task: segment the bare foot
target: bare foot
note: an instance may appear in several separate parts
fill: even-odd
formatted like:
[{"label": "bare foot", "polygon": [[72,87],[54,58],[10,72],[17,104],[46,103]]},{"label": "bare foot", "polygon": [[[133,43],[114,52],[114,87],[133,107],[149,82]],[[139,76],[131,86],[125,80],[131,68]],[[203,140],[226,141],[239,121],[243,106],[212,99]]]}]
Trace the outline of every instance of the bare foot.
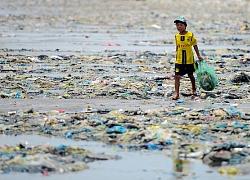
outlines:
[{"label": "bare foot", "polygon": [[196,90],[192,90],[190,93],[191,95],[195,95],[196,94]]}]

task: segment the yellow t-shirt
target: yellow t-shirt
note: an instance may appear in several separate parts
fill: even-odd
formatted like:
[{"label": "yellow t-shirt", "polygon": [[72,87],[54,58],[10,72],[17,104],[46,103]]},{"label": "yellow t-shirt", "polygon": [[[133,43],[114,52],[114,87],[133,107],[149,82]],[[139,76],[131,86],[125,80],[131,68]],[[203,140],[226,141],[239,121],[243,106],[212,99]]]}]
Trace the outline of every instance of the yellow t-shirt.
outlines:
[{"label": "yellow t-shirt", "polygon": [[174,63],[181,64],[193,64],[194,62],[194,56],[192,47],[195,45],[197,45],[196,37],[194,36],[192,32],[189,31],[184,35],[179,34],[179,33],[175,35],[175,40],[177,49],[176,56],[176,62]]}]

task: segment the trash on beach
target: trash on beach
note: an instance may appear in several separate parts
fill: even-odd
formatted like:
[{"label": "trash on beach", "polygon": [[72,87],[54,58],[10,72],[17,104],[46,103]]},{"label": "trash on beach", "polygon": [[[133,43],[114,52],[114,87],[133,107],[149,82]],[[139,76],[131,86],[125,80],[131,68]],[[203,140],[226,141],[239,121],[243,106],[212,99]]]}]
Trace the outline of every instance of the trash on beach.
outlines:
[{"label": "trash on beach", "polygon": [[28,145],[24,143],[21,143],[16,146],[1,145],[0,150],[1,163],[0,170],[3,175],[4,174],[16,172],[23,173],[41,173],[45,175],[56,173],[64,173],[80,171],[88,169],[87,163],[103,160],[110,160],[114,159],[117,160],[121,158],[121,157],[113,155],[99,154],[95,154],[85,149],[75,146],[67,146],[62,144],[58,146],[40,145],[36,146]]}]

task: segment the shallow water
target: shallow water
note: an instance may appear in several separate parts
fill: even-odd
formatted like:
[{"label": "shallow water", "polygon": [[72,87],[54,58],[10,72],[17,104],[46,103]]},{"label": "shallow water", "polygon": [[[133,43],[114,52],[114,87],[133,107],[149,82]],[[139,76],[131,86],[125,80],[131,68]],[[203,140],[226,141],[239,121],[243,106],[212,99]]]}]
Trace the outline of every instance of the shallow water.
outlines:
[{"label": "shallow water", "polygon": [[[111,155],[117,155],[122,156],[120,160],[97,161],[87,164],[89,169],[76,173],[60,174],[53,174],[46,176],[39,174],[16,173],[4,174],[0,175],[0,180],[12,180],[18,178],[18,180],[32,179],[41,180],[47,179],[48,180],[68,180],[73,179],[78,180],[82,179],[95,180],[100,179],[107,180],[116,179],[125,180],[129,179],[140,180],[153,180],[166,179],[170,180],[185,179],[183,180],[199,179],[208,180],[212,178],[220,180],[228,179],[227,177],[223,177],[218,173],[216,168],[212,168],[203,164],[200,160],[190,159],[185,160],[186,164],[183,169],[176,170],[173,158],[167,157],[168,152],[160,151],[147,151],[129,152],[125,150],[122,150],[115,146],[107,146],[101,143],[95,142],[75,141],[56,138],[48,138],[40,136],[23,135],[17,136],[9,136],[1,135],[0,140],[1,144],[16,145],[21,142],[27,142],[31,145],[48,144],[52,146],[57,146],[61,144],[73,146],[79,146],[96,153],[103,153]],[[243,180],[247,180],[247,176],[239,176],[231,179]],[[181,176],[180,173],[185,173],[185,176]]]},{"label": "shallow water", "polygon": [[[144,33],[129,32],[129,34],[123,34],[115,32],[111,34],[103,33],[88,33],[84,34],[75,32],[76,33],[44,32],[22,32],[14,31],[13,33],[9,32],[2,37],[9,41],[3,41],[2,47],[10,49],[25,49],[30,50],[32,49],[36,51],[21,52],[22,54],[33,55],[40,55],[42,51],[46,51],[46,54],[51,55],[65,55],[70,54],[85,53],[90,54],[104,52],[105,50],[118,52],[121,51],[130,51],[134,52],[139,51],[150,51],[158,53],[163,52],[171,52],[175,50],[173,44],[151,43],[157,41],[162,41],[168,39],[172,40],[173,35],[169,35],[163,31],[158,32],[156,35],[152,36],[150,34],[154,33],[154,31],[142,32]],[[244,44],[234,45],[226,44],[222,42],[215,42],[210,45],[205,45],[200,42],[199,44],[200,50],[219,49],[249,49],[249,46]],[[119,44],[119,46],[104,46],[104,44],[109,42],[113,42]],[[240,39],[248,38],[249,35],[233,35]],[[197,34],[197,38],[200,39],[207,36],[204,34]],[[20,52],[11,52],[14,54],[20,54]],[[56,48],[60,50],[60,52],[55,52]],[[137,44],[136,45],[136,41],[142,42]],[[90,38],[86,38],[87,35]],[[216,35],[213,37],[217,37]]]}]

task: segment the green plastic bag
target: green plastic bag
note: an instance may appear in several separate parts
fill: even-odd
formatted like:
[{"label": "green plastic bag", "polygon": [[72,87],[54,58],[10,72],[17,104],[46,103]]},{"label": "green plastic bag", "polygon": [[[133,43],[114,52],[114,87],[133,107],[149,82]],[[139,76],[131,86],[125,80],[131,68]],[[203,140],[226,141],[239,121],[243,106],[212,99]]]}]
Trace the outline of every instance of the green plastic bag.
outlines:
[{"label": "green plastic bag", "polygon": [[203,60],[193,64],[195,65],[194,66],[195,70],[198,80],[198,81],[202,89],[204,89],[206,91],[211,91],[215,89],[215,88],[218,83],[218,79],[216,75],[215,71],[213,67],[208,66],[205,60]]}]

